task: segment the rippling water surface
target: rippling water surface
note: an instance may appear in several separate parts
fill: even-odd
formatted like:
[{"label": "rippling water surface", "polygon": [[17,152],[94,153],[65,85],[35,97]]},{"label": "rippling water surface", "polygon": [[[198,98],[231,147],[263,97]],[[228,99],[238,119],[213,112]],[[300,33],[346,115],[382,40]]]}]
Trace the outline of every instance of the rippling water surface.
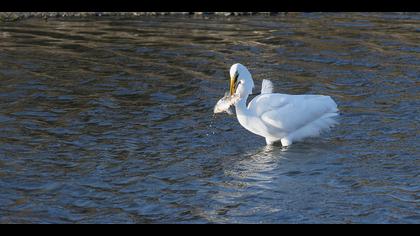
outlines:
[{"label": "rippling water surface", "polygon": [[[420,88],[420,15],[387,13],[333,14],[308,13],[299,15],[207,18],[177,17],[54,19],[46,21],[33,19],[0,24],[0,223],[306,223],[420,223],[420,158],[419,154]],[[280,145],[266,148],[264,140],[241,127],[234,116],[212,114],[213,106],[228,88],[228,68],[237,61],[249,67],[259,90],[262,79],[272,79],[276,92],[295,94],[323,94],[332,96],[340,108],[340,125],[320,138],[309,139],[284,150]]]}]

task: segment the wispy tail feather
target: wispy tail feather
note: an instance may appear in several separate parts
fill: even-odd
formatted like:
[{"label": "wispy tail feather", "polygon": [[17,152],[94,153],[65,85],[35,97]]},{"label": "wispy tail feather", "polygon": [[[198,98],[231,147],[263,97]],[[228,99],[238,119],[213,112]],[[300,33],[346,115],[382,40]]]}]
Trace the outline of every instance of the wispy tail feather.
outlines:
[{"label": "wispy tail feather", "polygon": [[274,88],[273,84],[270,80],[264,79],[263,79],[262,83],[261,94],[268,94],[273,93],[273,88]]}]

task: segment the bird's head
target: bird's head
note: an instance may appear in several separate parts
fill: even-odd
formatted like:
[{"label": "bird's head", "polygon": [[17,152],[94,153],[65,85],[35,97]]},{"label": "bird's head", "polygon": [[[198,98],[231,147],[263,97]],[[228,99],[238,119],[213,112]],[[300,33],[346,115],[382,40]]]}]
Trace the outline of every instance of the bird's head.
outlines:
[{"label": "bird's head", "polygon": [[237,64],[232,65],[230,69],[230,95],[232,95],[236,93],[240,95],[240,97],[243,97],[252,94],[252,90],[254,86],[254,83],[252,77],[250,73],[246,67],[239,63],[235,63]]}]

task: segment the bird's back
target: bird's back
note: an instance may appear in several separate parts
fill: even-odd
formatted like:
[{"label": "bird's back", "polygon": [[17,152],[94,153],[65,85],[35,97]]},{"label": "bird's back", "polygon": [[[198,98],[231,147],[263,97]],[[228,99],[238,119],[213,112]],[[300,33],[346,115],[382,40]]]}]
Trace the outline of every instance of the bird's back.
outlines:
[{"label": "bird's back", "polygon": [[329,96],[319,95],[291,95],[285,94],[273,93],[271,94],[263,94],[256,97],[249,103],[248,108],[263,120],[267,124],[285,131],[291,132],[300,128],[316,120],[326,114],[336,114],[337,110],[337,105]]}]

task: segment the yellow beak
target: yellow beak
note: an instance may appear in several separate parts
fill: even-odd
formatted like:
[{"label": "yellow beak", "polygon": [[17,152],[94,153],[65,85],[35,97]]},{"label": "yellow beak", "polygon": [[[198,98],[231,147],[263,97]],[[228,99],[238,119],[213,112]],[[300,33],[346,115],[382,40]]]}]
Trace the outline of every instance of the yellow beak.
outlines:
[{"label": "yellow beak", "polygon": [[236,81],[234,80],[236,79],[231,77],[230,82],[230,95],[232,96],[235,92],[235,83]]}]

